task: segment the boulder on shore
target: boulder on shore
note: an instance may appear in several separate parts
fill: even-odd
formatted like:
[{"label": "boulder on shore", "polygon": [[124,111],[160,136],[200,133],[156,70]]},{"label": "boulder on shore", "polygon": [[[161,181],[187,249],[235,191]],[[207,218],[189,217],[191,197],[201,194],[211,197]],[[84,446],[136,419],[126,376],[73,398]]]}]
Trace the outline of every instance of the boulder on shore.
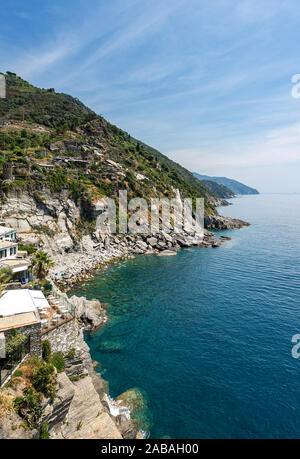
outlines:
[{"label": "boulder on shore", "polygon": [[87,327],[96,328],[105,323],[107,319],[106,312],[102,306],[99,300],[88,300],[84,297],[78,297],[74,295],[70,298],[71,303],[75,306],[75,312],[76,318],[82,320]]}]

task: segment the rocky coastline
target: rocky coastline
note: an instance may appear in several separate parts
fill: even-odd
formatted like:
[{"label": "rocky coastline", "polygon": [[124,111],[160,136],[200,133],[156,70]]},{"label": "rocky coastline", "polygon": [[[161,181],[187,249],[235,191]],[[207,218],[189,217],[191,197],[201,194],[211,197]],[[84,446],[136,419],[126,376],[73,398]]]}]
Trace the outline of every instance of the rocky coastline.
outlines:
[{"label": "rocky coastline", "polygon": [[41,194],[24,192],[18,193],[10,193],[4,201],[1,207],[1,218],[7,225],[16,229],[19,238],[19,242],[25,245],[32,245],[40,247],[51,255],[55,266],[50,272],[51,280],[65,290],[70,289],[74,284],[92,277],[94,271],[108,263],[126,258],[131,258],[139,254],[145,254],[156,253],[169,255],[181,248],[194,246],[207,247],[219,245],[220,239],[209,230],[222,230],[240,228],[249,224],[240,220],[224,217],[217,214],[207,215],[204,220],[206,231],[203,239],[194,233],[168,234],[161,232],[157,235],[129,234],[102,235],[95,229],[78,234],[78,227],[88,220],[82,220],[83,216],[91,221],[95,220],[99,213],[95,206],[91,205],[86,209],[86,203],[72,199],[67,192],[54,193],[45,188]]},{"label": "rocky coastline", "polygon": [[[205,248],[210,247],[219,247],[225,239],[220,238],[210,231],[204,230],[204,238],[196,233],[186,233],[178,234],[161,232],[157,235],[153,236],[141,234],[115,235],[104,235],[95,233],[92,237],[86,236],[82,239],[80,250],[62,255],[54,253],[55,268],[50,271],[50,275],[53,282],[60,286],[65,292],[71,289],[73,285],[92,279],[95,272],[107,264],[126,259],[131,259],[138,255],[146,255],[155,254],[158,256],[175,256],[180,248],[199,247]],[[235,220],[225,217],[207,217],[206,219],[212,229],[219,230],[241,228],[250,224],[239,220]]]},{"label": "rocky coastline", "polygon": [[[12,195],[3,203],[1,216],[5,223],[15,228],[22,244],[39,246],[50,254],[55,266],[48,272],[54,291],[65,296],[73,304],[75,311],[74,329],[76,334],[74,356],[67,358],[66,370],[57,376],[58,383],[54,404],[46,400],[44,408],[45,416],[43,421],[49,424],[50,438],[142,438],[136,423],[131,416],[132,406],[126,400],[138,400],[140,404],[140,396],[129,391],[115,400],[111,400],[105,389],[105,382],[95,370],[83,333],[84,330],[94,330],[104,325],[108,319],[105,309],[98,300],[89,300],[73,296],[68,298],[66,293],[73,285],[93,278],[95,271],[110,263],[144,254],[155,254],[159,256],[176,256],[178,249],[192,247],[219,247],[227,237],[223,236],[219,237],[209,230],[220,230],[241,228],[250,224],[243,221],[215,215],[206,216],[204,238],[195,232],[186,232],[178,234],[161,232],[155,235],[143,234],[105,235],[96,231],[81,235],[80,239],[74,237],[82,209],[79,204],[66,196],[45,193],[45,199],[28,194]],[[17,415],[13,413],[0,422],[0,438],[24,438],[24,432],[13,430]],[[38,434],[32,431],[33,436]]]}]

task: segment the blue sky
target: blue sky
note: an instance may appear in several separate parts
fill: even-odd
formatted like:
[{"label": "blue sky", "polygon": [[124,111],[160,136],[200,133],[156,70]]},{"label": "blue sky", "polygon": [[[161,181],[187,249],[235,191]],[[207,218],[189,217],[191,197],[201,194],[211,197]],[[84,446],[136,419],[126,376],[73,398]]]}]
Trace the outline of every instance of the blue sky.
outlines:
[{"label": "blue sky", "polygon": [[1,6],[0,53],[0,71],[12,70],[39,87],[55,87],[56,91],[69,93],[77,97],[110,121],[161,151],[191,170],[212,175],[224,175],[241,180],[266,192],[300,192],[300,100],[292,97],[292,75],[300,73],[300,0],[63,0],[12,0]]}]

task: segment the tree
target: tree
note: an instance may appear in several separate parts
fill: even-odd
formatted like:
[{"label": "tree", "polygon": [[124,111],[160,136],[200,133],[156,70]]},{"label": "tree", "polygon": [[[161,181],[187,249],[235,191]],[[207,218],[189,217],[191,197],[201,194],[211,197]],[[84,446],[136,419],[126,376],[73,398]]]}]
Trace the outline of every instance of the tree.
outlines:
[{"label": "tree", "polygon": [[42,343],[42,356],[44,360],[48,363],[50,362],[51,354],[51,344],[48,340],[44,340]]},{"label": "tree", "polygon": [[32,261],[33,271],[35,276],[40,280],[45,279],[49,271],[54,265],[49,255],[45,252],[41,250],[39,250],[34,256]]},{"label": "tree", "polygon": [[0,296],[1,296],[3,291],[5,288],[5,284],[9,282],[12,278],[13,273],[11,268],[9,267],[5,267],[0,269]]}]

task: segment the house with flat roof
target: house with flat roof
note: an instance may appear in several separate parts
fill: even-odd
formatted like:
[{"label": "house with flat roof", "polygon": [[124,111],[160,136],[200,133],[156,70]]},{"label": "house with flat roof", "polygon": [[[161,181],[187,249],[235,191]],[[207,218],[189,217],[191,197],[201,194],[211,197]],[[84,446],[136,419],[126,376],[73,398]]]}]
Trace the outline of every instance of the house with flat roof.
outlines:
[{"label": "house with flat roof", "polygon": [[48,303],[42,292],[38,290],[38,291],[26,289],[20,289],[16,290],[5,290],[0,298],[0,330],[1,332],[8,329],[21,327],[39,323],[40,321],[39,308],[49,304]]},{"label": "house with flat roof", "polygon": [[40,353],[41,349],[41,321],[39,311],[46,307],[49,307],[48,302],[42,292],[38,290],[20,289],[16,290],[5,290],[0,298],[0,333],[4,333],[6,340],[16,328],[20,333],[24,334],[28,337],[29,343],[29,350],[31,354]]}]

